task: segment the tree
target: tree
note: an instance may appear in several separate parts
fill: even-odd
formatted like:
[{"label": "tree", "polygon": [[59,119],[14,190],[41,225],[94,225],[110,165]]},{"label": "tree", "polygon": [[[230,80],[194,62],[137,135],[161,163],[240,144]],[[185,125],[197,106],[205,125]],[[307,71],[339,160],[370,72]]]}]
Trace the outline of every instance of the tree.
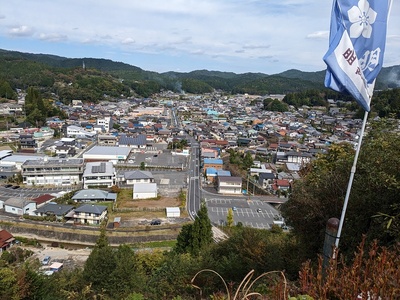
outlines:
[{"label": "tree", "polygon": [[0,268],[0,300],[16,299],[15,298],[18,290],[17,279],[16,273],[12,270],[8,268]]},{"label": "tree", "polygon": [[205,204],[202,204],[199,211],[193,224],[192,231],[192,237],[191,254],[196,255],[200,254],[200,252],[212,243],[212,238],[213,234],[212,231],[212,227]]},{"label": "tree", "polygon": [[[400,164],[400,136],[391,130],[391,126],[387,120],[382,120],[377,123],[372,122],[368,134],[364,139],[359,158],[345,219],[340,245],[340,252],[351,255],[361,239],[363,234],[367,235],[368,242],[373,239],[377,239],[384,245],[391,245],[396,239],[392,232],[386,231],[382,225],[385,220],[374,217],[378,212],[388,215],[395,215],[393,204],[397,203],[400,190],[400,174],[397,169]],[[288,225],[292,226],[294,234],[300,239],[303,248],[307,250],[308,257],[315,257],[315,253],[321,253],[324,237],[324,233],[327,220],[332,217],[340,218],[347,187],[350,171],[354,157],[354,151],[350,145],[343,144],[331,146],[328,153],[321,156],[303,170],[303,178],[295,182],[292,192],[287,203],[283,205],[282,211]]]},{"label": "tree", "polygon": [[246,153],[243,158],[243,167],[244,169],[248,169],[253,165],[253,161],[251,153],[249,151],[247,152]]},{"label": "tree", "polygon": [[230,208],[228,209],[227,218],[227,225],[228,227],[232,227],[232,226],[234,223],[234,217],[232,208]]},{"label": "tree", "polygon": [[174,248],[175,252],[180,253],[186,253],[190,252],[191,246],[192,236],[192,232],[193,224],[186,224],[184,225],[183,225],[180,232],[177,237],[177,243],[176,243]]},{"label": "tree", "polygon": [[96,244],[84,265],[83,276],[84,279],[88,284],[91,283],[94,290],[98,292],[104,290],[108,291],[112,291],[115,283],[114,277],[110,276],[110,272],[115,269],[117,265],[116,260],[115,254],[111,246],[109,245],[105,230],[102,229],[99,237]]},{"label": "tree", "polygon": [[193,224],[185,224],[182,228],[177,238],[177,242],[175,248],[174,248],[176,253],[189,253],[195,256],[199,255],[208,245],[212,243],[212,228],[210,220],[208,214],[206,206],[202,204],[200,209]]},{"label": "tree", "polygon": [[145,283],[144,273],[140,265],[137,261],[136,256],[134,252],[130,246],[126,245],[120,245],[115,255],[116,261],[116,265],[115,269],[109,271],[111,272],[110,276],[116,284],[112,287],[114,290],[109,292],[114,296],[119,295],[119,299],[127,295],[133,291],[137,291],[141,289]]}]

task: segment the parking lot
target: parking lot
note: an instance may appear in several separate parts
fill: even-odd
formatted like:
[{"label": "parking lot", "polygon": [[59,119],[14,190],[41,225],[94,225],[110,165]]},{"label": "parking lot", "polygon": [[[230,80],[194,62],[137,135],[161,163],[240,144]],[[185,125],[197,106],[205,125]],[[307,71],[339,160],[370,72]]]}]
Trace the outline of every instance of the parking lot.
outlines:
[{"label": "parking lot", "polygon": [[263,201],[258,200],[238,199],[214,197],[216,198],[209,198],[206,202],[209,215],[211,222],[217,225],[222,225],[226,222],[229,209],[233,209],[234,224],[236,225],[240,222],[245,226],[262,229],[270,229],[273,224],[274,216],[280,215],[279,211],[269,204]]},{"label": "parking lot", "polygon": [[[42,188],[30,188],[24,187],[22,186],[14,190],[11,186],[7,188],[7,184],[4,184],[0,186],[0,200],[4,201],[8,199],[13,197],[24,198],[30,199],[38,197],[45,194],[49,194],[58,193],[62,191],[68,192],[69,191],[77,189],[77,187],[73,186],[64,187]],[[18,186],[15,184],[13,184],[13,186]]]}]

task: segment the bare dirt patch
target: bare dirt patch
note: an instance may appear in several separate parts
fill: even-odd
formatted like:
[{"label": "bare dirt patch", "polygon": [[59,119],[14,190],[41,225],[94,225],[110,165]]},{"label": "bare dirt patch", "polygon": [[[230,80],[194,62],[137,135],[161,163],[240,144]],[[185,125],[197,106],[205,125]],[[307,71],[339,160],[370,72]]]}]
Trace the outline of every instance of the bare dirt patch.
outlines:
[{"label": "bare dirt patch", "polygon": [[187,211],[181,210],[181,218],[166,218],[166,207],[179,207],[181,204],[177,197],[162,197],[158,199],[127,200],[119,202],[118,200],[117,208],[110,216],[110,220],[112,221],[114,217],[121,217],[120,228],[144,227],[149,226],[152,220],[157,219],[161,220],[163,225],[182,223],[189,222]]}]

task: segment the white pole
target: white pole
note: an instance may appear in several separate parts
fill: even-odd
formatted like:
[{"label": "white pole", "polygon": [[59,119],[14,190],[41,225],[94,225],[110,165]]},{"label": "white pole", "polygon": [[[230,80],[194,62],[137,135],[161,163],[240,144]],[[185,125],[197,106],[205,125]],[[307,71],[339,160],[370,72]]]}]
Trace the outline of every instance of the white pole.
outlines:
[{"label": "white pole", "polygon": [[338,248],[340,238],[343,225],[349,198],[356,169],[357,162],[361,146],[364,133],[367,120],[368,116],[368,112],[366,111],[365,110],[364,118],[357,147],[353,163],[353,166],[352,166],[349,180],[346,194],[342,210],[339,226],[335,243],[336,248]]}]

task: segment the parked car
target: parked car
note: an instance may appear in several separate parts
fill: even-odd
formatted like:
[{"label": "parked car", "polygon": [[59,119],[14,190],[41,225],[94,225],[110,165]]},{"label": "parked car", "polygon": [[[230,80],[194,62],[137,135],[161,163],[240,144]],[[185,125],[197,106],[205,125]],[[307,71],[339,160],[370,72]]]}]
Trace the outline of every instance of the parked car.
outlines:
[{"label": "parked car", "polygon": [[234,205],[234,207],[232,207],[232,211],[237,211],[237,209]]},{"label": "parked car", "polygon": [[50,261],[51,257],[49,256],[45,256],[42,261],[42,265],[48,265]]},{"label": "parked car", "polygon": [[8,184],[4,185],[5,188],[9,188],[13,186],[12,184]]},{"label": "parked car", "polygon": [[161,225],[161,220],[157,219],[153,220],[152,220],[150,224],[151,225]]},{"label": "parked car", "polygon": [[10,187],[13,189],[17,189],[21,187],[17,185],[15,186]]},{"label": "parked car", "polygon": [[257,208],[257,213],[261,213],[262,212],[261,208]]}]

